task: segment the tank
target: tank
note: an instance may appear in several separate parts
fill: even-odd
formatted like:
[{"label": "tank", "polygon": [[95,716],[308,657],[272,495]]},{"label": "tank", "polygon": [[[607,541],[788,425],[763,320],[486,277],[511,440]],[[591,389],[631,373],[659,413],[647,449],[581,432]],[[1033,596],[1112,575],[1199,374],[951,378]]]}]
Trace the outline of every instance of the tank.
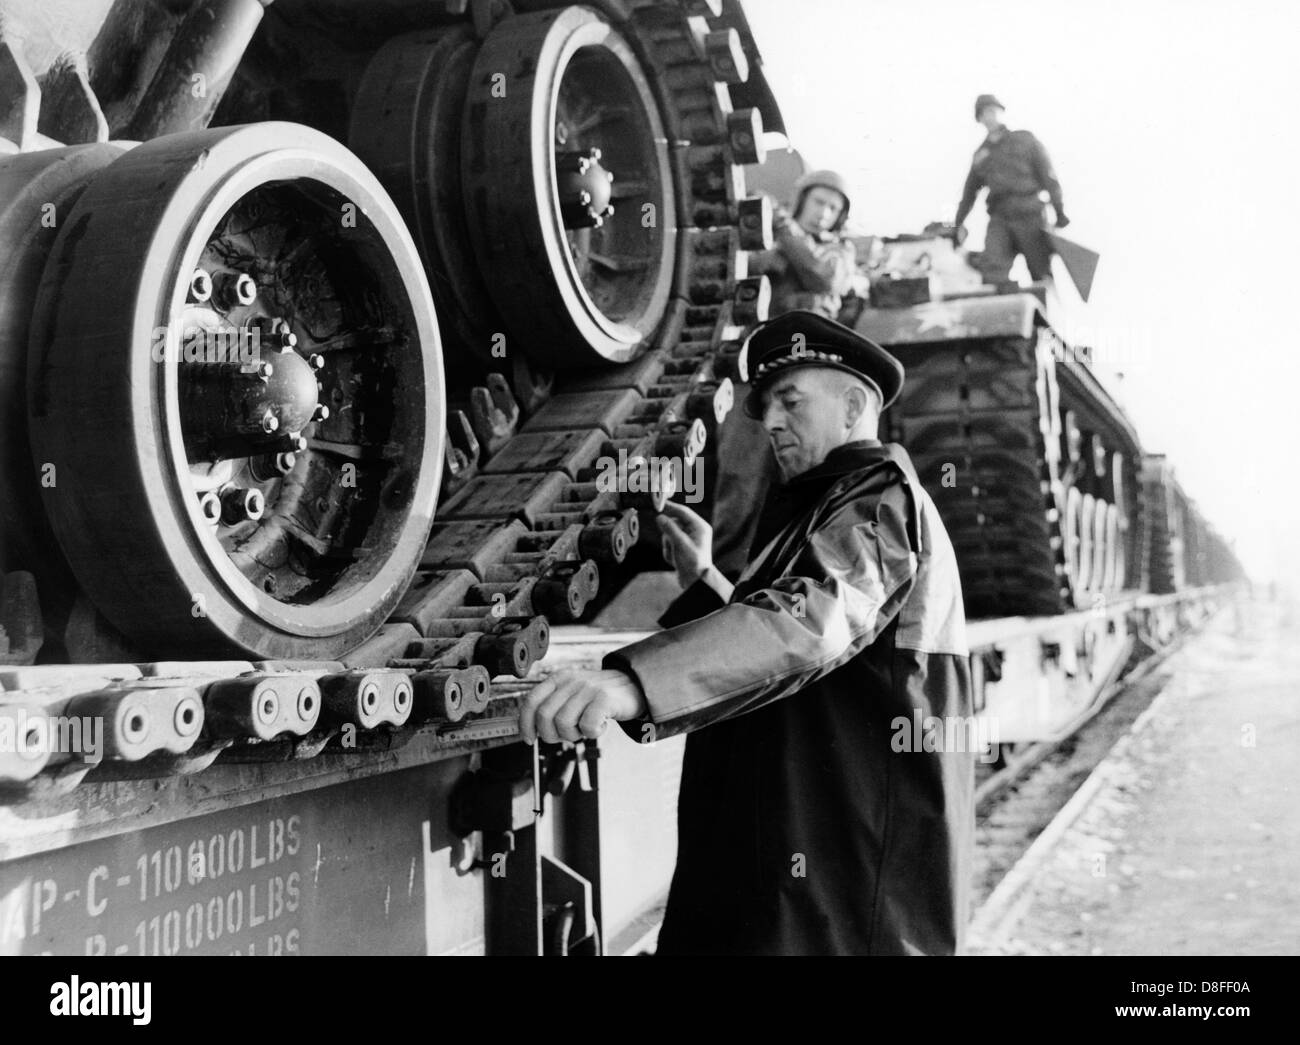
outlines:
[{"label": "tank", "polygon": [[1150,454],[1144,459],[1142,476],[1146,510],[1145,527],[1150,536],[1147,546],[1148,560],[1144,574],[1148,579],[1148,590],[1156,594],[1168,594],[1201,587],[1241,582],[1245,575],[1230,543],[1208,521],[1178,481],[1173,468],[1164,454]]},{"label": "tank", "polygon": [[[0,953],[590,953],[636,926],[671,874],[672,826],[657,818],[681,751],[541,750],[517,744],[517,703],[550,651],[552,625],[586,620],[640,569],[660,568],[655,511],[696,474],[732,399],[733,344],[766,315],[767,284],[748,277],[745,252],[771,245],[771,206],[745,190],[742,165],[763,159],[765,134],[783,127],[744,14],[735,0],[603,0],[587,5],[487,0],[90,0],[3,0],[0,42],[0,735],[0,825]],[[97,899],[81,911],[47,906],[51,883],[79,880]],[[612,868],[633,813],[656,850]],[[82,733],[103,727],[91,759]]]},{"label": "tank", "polygon": [[[6,2],[3,193],[4,274],[0,289],[4,439],[2,570],[32,576],[42,609],[44,660],[85,662],[166,659],[338,660],[390,627],[389,651],[429,640],[453,640],[489,607],[485,635],[527,618],[531,660],[541,618],[576,621],[615,580],[640,531],[640,518],[705,448],[709,431],[730,406],[730,383],[711,367],[717,348],[763,317],[764,286],[745,276],[744,251],[770,243],[770,215],[760,198],[745,198],[741,165],[761,157],[764,123],[781,124],[740,6],[720,3],[489,4],[225,0],[60,6]],[[646,473],[648,490],[620,495],[599,464]]]},{"label": "tank", "polygon": [[1199,582],[1234,579],[1240,573],[1225,543],[1218,542],[1213,570],[1205,563],[1185,574],[1167,565],[1185,554],[1166,519],[1179,515],[1164,502],[1181,504],[1188,529],[1202,536],[1208,526],[1162,468],[1151,465],[1133,423],[1093,372],[1090,349],[1068,345],[1052,325],[1053,283],[986,285],[952,227],[934,224],[922,234],[861,241],[870,297],[856,301],[844,317],[861,333],[896,351],[908,370],[907,386],[885,420],[889,437],[906,445],[948,528],[957,551],[968,615],[975,617],[1039,616],[1092,607],[1125,591],[1168,592]]},{"label": "tank", "polygon": [[[853,292],[846,299],[838,320],[896,353],[908,370],[902,396],[882,419],[882,437],[904,444],[942,515],[957,553],[968,617],[981,618],[1053,615],[1092,607],[1123,592],[1170,592],[1203,583],[1241,579],[1242,572],[1228,544],[1216,536],[1166,468],[1145,452],[1134,425],[1092,370],[1090,348],[1069,345],[1053,324],[1058,298],[1054,283],[988,285],[957,228],[937,221],[916,235],[853,235],[859,271]],[[747,184],[790,206],[796,181],[810,166],[796,150],[786,147],[746,170]],[[1179,517],[1202,539],[1195,547],[1201,567],[1182,570]],[[1096,266],[1095,254],[1086,268],[1085,300]]]},{"label": "tank", "polygon": [[908,370],[907,388],[886,422],[892,437],[906,444],[945,521],[957,550],[968,614],[979,617],[1053,614],[1085,606],[1129,588],[1142,590],[1140,513],[1142,448],[1133,425],[1094,375],[1086,357],[1059,338],[1048,319],[1046,287],[987,286],[945,229],[926,234],[881,240],[870,258],[871,295],[853,320],[857,330],[897,352]]}]

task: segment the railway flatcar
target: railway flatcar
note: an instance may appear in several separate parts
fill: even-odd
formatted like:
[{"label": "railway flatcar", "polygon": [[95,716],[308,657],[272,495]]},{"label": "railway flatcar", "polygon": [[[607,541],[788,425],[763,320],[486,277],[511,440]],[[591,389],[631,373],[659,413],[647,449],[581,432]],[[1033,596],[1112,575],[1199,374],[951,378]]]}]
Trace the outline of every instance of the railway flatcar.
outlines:
[{"label": "railway flatcar", "polygon": [[[768,308],[766,279],[748,276],[747,252],[771,246],[771,200],[746,188],[745,173],[784,125],[743,10],[737,0],[596,0],[588,6],[532,0],[92,0],[2,0],[0,40],[0,953],[619,953],[649,928],[672,866],[672,801],[681,747],[609,740],[537,750],[517,743],[516,704],[540,671],[592,659],[620,637],[577,627],[636,571],[657,566],[655,516],[731,408],[737,348]],[[1149,569],[1134,511],[1160,516],[1185,565],[1155,566],[1173,601],[1201,605],[1232,557],[1158,468],[1140,475],[1137,439],[1082,369],[1065,367],[1056,386],[1034,309],[1016,298],[986,348],[917,361],[917,394],[896,423],[932,466],[960,451],[967,484],[1006,468],[1013,486],[947,503],[979,608],[993,614],[1075,611],[1085,593],[1119,593]],[[1020,640],[1001,636],[976,649],[987,692],[1012,698]],[[989,405],[984,376],[1018,403],[991,440],[957,416]],[[988,576],[1010,569],[1006,603]],[[1105,615],[1127,641],[1129,617]]]}]

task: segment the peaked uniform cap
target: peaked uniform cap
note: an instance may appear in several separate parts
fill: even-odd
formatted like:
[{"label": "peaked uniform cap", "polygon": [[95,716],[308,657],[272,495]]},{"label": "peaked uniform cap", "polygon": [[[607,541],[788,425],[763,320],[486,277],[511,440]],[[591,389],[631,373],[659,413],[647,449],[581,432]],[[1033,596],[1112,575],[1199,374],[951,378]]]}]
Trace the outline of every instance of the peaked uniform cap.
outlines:
[{"label": "peaked uniform cap", "polygon": [[761,393],[776,375],[796,366],[824,366],[850,373],[875,389],[881,398],[883,410],[895,401],[902,390],[905,372],[901,362],[884,348],[843,325],[811,311],[794,310],[760,325],[751,334],[742,352],[742,374],[747,373],[752,388],[744,406],[747,415],[757,418],[762,414]]}]

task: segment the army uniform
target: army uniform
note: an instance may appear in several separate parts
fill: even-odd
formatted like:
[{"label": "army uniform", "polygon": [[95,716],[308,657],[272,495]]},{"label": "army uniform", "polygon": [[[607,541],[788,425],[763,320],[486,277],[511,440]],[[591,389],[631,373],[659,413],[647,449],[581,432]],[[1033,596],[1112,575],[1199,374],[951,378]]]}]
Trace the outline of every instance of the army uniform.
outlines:
[{"label": "army uniform", "polygon": [[[1002,129],[998,136],[990,135],[975,152],[956,216],[956,224],[961,227],[969,214],[981,189],[988,188],[987,201],[989,224],[980,267],[987,283],[1005,282],[1017,254],[1023,254],[1032,278],[1039,281],[1050,277],[1051,246],[1045,234],[1045,209],[1040,194],[1046,192],[1056,213],[1058,228],[1068,223],[1065,216],[1060,185],[1045,148],[1030,131]],[[981,96],[976,108],[977,118],[983,105],[1002,105],[990,96]]]},{"label": "army uniform", "polygon": [[[755,275],[767,275],[772,288],[771,315],[776,316],[795,309],[808,310],[833,319],[838,316],[843,298],[852,287],[856,266],[856,251],[853,243],[840,235],[851,207],[846,185],[839,175],[831,171],[814,171],[800,178],[796,185],[792,208],[788,213],[778,208],[774,221],[774,248],[750,255],[750,271]],[[815,187],[831,188],[844,198],[844,208],[836,222],[829,230],[818,234],[808,232],[797,223],[806,195]]]}]

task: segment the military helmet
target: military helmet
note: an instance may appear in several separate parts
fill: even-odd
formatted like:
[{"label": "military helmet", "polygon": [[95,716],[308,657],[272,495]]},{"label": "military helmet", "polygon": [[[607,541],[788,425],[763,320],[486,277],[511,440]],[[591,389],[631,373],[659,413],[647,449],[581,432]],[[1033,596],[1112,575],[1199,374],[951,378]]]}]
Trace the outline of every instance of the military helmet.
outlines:
[{"label": "military helmet", "polygon": [[845,179],[835,171],[827,170],[814,170],[800,177],[795,186],[793,208],[792,214],[796,219],[801,212],[806,195],[814,187],[823,187],[838,192],[844,200],[844,208],[830,231],[837,232],[843,227],[848,217],[851,200]]}]

